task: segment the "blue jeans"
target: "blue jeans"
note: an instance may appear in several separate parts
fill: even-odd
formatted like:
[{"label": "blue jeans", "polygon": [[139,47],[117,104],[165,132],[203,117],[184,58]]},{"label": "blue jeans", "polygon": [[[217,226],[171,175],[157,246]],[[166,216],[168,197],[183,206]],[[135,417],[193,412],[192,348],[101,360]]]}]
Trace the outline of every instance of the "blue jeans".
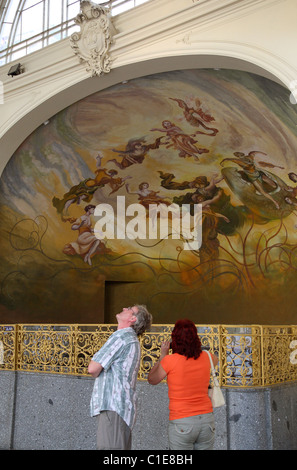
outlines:
[{"label": "blue jeans", "polygon": [[215,425],[213,413],[207,413],[169,421],[168,432],[170,450],[211,450],[213,449],[215,434]]}]

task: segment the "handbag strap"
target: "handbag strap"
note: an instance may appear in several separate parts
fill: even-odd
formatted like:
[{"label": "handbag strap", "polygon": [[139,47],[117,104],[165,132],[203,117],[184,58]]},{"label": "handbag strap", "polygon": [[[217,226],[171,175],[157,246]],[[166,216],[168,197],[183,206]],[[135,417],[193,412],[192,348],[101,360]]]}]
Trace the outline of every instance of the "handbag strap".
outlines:
[{"label": "handbag strap", "polygon": [[217,378],[213,363],[212,357],[208,350],[206,350],[204,351],[208,354],[211,366],[211,371],[215,385],[218,386],[219,383]]}]

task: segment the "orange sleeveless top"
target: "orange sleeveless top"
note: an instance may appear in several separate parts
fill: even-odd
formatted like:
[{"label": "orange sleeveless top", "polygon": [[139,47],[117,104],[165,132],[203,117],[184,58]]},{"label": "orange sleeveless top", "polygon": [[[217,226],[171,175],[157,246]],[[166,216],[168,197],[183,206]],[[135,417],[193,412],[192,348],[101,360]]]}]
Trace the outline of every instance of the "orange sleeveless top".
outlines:
[{"label": "orange sleeveless top", "polygon": [[206,352],[202,351],[198,359],[188,359],[184,356],[177,354],[167,355],[161,360],[161,364],[167,374],[168,393],[169,401],[169,420],[178,419],[195,415],[209,413],[213,411],[211,401],[208,395],[208,386],[210,382],[210,363],[209,358]]}]

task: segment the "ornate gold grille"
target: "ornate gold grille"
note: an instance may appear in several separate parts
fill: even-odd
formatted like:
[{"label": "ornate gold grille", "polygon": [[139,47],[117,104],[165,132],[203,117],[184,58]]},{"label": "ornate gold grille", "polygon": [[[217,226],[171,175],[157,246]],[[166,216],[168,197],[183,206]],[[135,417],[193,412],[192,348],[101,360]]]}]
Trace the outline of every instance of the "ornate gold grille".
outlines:
[{"label": "ornate gold grille", "polygon": [[[217,354],[219,358],[218,376],[222,387],[239,387],[264,386],[297,380],[297,365],[290,360],[292,342],[297,340],[297,326],[266,326],[252,325],[248,326],[232,325],[197,325],[197,331],[200,337],[203,347]],[[0,370],[12,370],[75,375],[87,375],[88,363],[93,355],[116,329],[116,325],[105,324],[97,325],[25,325],[0,325]],[[149,371],[158,358],[162,341],[170,339],[173,325],[154,325],[149,332],[145,333],[140,339],[141,347],[141,365],[139,373],[139,380],[145,380]]]}]

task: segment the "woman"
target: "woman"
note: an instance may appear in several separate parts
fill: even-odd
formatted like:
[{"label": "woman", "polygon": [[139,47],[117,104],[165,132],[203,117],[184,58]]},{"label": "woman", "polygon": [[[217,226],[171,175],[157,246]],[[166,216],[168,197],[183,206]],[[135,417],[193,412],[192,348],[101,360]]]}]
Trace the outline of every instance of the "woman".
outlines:
[{"label": "woman", "polygon": [[163,129],[155,128],[151,129],[151,131],[156,131],[165,132],[167,136],[168,140],[166,148],[172,147],[179,151],[179,157],[184,158],[187,156],[193,156],[196,161],[199,161],[197,154],[206,153],[210,151],[205,148],[197,148],[194,144],[198,142],[192,138],[192,136],[185,133],[177,126],[169,120],[163,120],[162,123]]},{"label": "woman", "polygon": [[85,263],[92,265],[91,257],[98,252],[103,253],[107,251],[103,242],[97,238],[94,234],[94,229],[92,228],[91,215],[93,215],[96,206],[89,204],[84,209],[86,213],[76,220],[71,226],[72,230],[78,230],[79,235],[76,242],[71,242],[64,246],[63,253],[69,255],[73,255],[78,254],[82,256]]},{"label": "woman", "polygon": [[[201,349],[201,344],[195,325],[192,321],[184,319],[176,322],[175,326],[172,332],[172,343],[166,342],[162,343],[160,360],[151,370],[148,376],[149,384],[156,385],[167,377],[169,404],[169,424],[168,431],[170,450],[207,450],[213,448],[215,430],[212,403],[208,395],[211,367],[208,354]],[[212,354],[214,366],[218,363],[218,358]],[[167,355],[171,346],[173,354]]]}]

